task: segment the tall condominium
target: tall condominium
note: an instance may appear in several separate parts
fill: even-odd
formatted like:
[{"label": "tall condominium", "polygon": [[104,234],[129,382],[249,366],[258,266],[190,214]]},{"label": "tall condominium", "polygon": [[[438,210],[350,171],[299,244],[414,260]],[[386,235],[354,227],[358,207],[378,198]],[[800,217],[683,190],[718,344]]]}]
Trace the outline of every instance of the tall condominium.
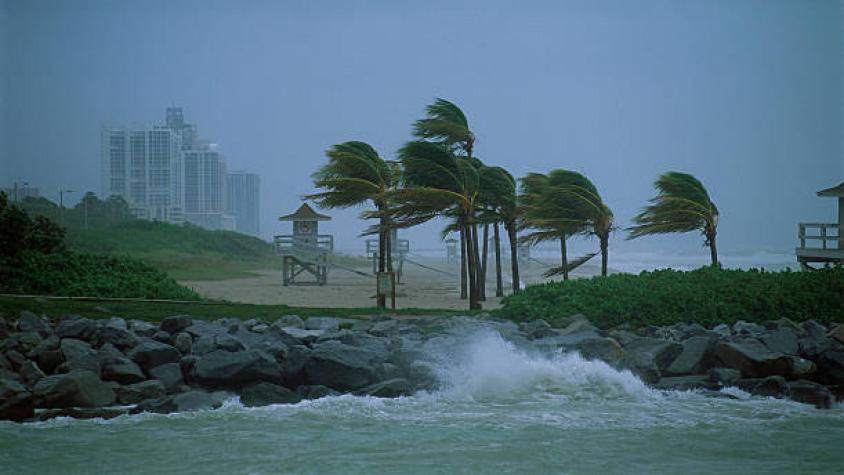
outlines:
[{"label": "tall condominium", "polygon": [[227,194],[226,213],[235,217],[236,231],[243,233],[258,236],[260,229],[259,224],[260,220],[259,211],[259,195],[260,179],[259,175],[242,171],[235,171],[227,174],[226,188]]},{"label": "tall condominium", "polygon": [[232,230],[236,227],[234,218],[226,213],[226,163],[214,144],[194,144],[183,147],[184,175],[185,220],[193,224],[212,229],[223,229]]}]

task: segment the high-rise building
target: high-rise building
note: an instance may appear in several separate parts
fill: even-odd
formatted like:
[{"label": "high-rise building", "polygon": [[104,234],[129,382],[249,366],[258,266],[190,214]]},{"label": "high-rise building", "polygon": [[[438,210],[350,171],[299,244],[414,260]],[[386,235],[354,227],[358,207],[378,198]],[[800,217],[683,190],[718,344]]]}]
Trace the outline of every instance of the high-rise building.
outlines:
[{"label": "high-rise building", "polygon": [[212,229],[222,229],[231,230],[235,228],[234,218],[226,214],[226,198],[225,189],[226,165],[222,156],[214,144],[194,144],[183,147],[185,220],[193,224]]},{"label": "high-rise building", "polygon": [[226,187],[227,198],[226,203],[226,213],[235,217],[236,231],[246,234],[257,236],[260,230],[259,197],[260,177],[256,174],[243,171],[235,171],[227,174]]}]

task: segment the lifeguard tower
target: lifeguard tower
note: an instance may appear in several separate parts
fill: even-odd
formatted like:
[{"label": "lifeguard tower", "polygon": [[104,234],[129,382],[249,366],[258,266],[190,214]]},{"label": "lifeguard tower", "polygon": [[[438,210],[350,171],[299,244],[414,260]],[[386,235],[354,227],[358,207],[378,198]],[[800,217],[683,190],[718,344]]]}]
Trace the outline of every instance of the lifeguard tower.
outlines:
[{"label": "lifeguard tower", "polygon": [[[398,283],[400,283],[403,270],[404,263],[406,256],[410,251],[409,240],[405,239],[398,239],[398,230],[393,228],[390,232],[391,256]],[[378,239],[366,239],[366,254],[370,257],[372,264],[373,274],[377,274],[379,253]]]},{"label": "lifeguard tower", "polygon": [[821,197],[838,197],[837,223],[800,223],[798,234],[800,245],[796,250],[796,256],[802,270],[811,270],[810,263],[824,264],[833,263],[844,265],[844,240],[842,234],[844,227],[844,181],[842,183],[834,187],[818,191],[817,195]]},{"label": "lifeguard tower", "polygon": [[[326,285],[329,265],[329,255],[333,253],[333,235],[318,234],[318,222],[323,221],[329,221],[331,217],[316,212],[305,202],[293,213],[279,217],[279,221],[293,221],[293,235],[278,235],[274,237],[274,241],[277,253],[282,257],[283,285]],[[314,277],[314,281],[296,281],[302,273],[308,273]]]},{"label": "lifeguard tower", "polygon": [[449,238],[445,240],[446,248],[446,262],[449,264],[454,264],[459,261],[457,249],[457,240],[453,238]]}]

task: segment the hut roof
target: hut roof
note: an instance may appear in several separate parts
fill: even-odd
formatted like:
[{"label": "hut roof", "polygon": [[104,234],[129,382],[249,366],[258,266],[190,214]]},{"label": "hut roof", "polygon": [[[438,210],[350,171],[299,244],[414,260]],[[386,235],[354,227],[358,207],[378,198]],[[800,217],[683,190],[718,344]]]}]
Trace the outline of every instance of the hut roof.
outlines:
[{"label": "hut roof", "polygon": [[295,212],[290,214],[279,217],[279,221],[327,221],[332,219],[329,216],[318,213],[311,208],[307,203],[303,203]]},{"label": "hut roof", "polygon": [[844,197],[844,181],[837,186],[822,190],[818,191],[817,194],[819,196],[840,197]]}]

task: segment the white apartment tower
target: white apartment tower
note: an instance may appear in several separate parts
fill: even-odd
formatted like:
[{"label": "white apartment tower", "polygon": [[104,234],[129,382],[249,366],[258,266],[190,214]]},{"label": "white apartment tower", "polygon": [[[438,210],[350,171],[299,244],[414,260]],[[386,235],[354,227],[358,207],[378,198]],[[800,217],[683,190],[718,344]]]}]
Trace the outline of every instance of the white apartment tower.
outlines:
[{"label": "white apartment tower", "polygon": [[258,236],[260,229],[259,224],[260,220],[259,211],[259,195],[260,179],[259,175],[242,171],[235,171],[227,174],[226,193],[227,191],[226,210],[227,214],[234,216],[237,232]]}]

